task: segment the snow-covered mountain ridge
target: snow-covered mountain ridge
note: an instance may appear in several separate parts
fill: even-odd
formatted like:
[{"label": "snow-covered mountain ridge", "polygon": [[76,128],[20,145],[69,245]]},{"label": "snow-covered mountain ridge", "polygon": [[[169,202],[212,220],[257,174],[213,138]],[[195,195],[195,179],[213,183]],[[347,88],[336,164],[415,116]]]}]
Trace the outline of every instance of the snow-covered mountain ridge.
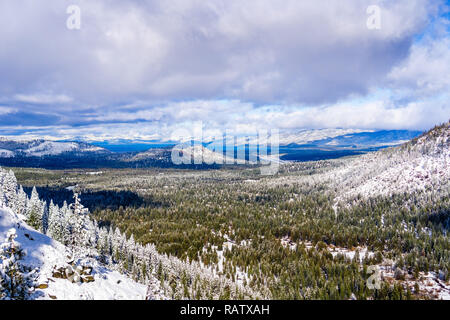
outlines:
[{"label": "snow-covered mountain ridge", "polygon": [[37,157],[58,155],[69,152],[80,153],[108,153],[106,149],[85,143],[77,142],[66,142],[48,141],[39,139],[21,140],[4,137],[0,137],[0,157],[8,158],[16,156]]},{"label": "snow-covered mountain ridge", "polygon": [[[314,175],[284,175],[274,179],[269,177],[260,181],[271,185],[308,183],[309,184],[326,184],[332,186],[336,193],[336,202],[349,200],[359,196],[366,198],[428,190],[432,190],[435,194],[444,195],[450,194],[450,121],[434,128],[418,137],[399,146],[393,147],[362,155],[339,159],[309,162],[304,164],[317,170]],[[303,164],[285,163],[283,169],[289,171],[291,166],[295,172],[295,167]]]},{"label": "snow-covered mountain ridge", "polygon": [[[336,204],[340,202],[345,204],[361,196],[365,199],[380,196],[390,196],[395,194],[412,193],[418,191],[429,191],[438,196],[448,196],[450,192],[450,121],[440,125],[402,145],[348,158],[312,162],[307,165],[315,167],[316,173],[312,175],[293,175],[281,176],[275,179],[267,179],[262,182],[275,186],[282,184],[297,184],[301,183],[314,184],[325,184],[331,186],[335,191],[335,198]],[[301,166],[301,164],[291,164],[287,163],[284,170],[289,170],[289,167]]]},{"label": "snow-covered mountain ridge", "polygon": [[442,194],[449,194],[450,169],[450,121],[400,146],[387,149],[367,154],[348,160],[338,160],[342,165],[336,169],[326,173],[323,178],[330,180],[339,192],[338,200],[354,197],[360,195],[366,198],[381,195],[388,196],[396,193],[411,192],[429,189]]}]

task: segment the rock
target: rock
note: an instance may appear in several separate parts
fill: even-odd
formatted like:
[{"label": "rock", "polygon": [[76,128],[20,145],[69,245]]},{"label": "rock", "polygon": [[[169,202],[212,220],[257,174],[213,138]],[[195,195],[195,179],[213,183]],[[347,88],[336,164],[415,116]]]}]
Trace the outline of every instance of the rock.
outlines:
[{"label": "rock", "polygon": [[59,278],[66,279],[73,283],[86,283],[95,281],[94,275],[91,275],[92,271],[92,267],[77,265],[79,266],[73,265],[67,265],[63,267],[58,267],[54,266],[52,276],[55,278]]},{"label": "rock", "polygon": [[397,280],[405,280],[405,276],[403,272],[398,268],[397,268],[394,273],[394,278]]},{"label": "rock", "polygon": [[86,268],[83,268],[82,274],[86,275],[90,275],[92,272],[92,268],[88,267],[84,267]]},{"label": "rock", "polygon": [[54,295],[48,294],[48,295],[51,299],[55,300],[58,298]]},{"label": "rock", "polygon": [[65,273],[67,277],[69,277],[73,275],[74,273],[74,271],[72,267],[71,266],[67,266],[65,269]]},{"label": "rock", "polygon": [[77,283],[81,282],[81,277],[76,273],[75,273],[72,280],[73,283]]},{"label": "rock", "polygon": [[35,240],[31,237],[31,235],[27,233],[26,233],[23,235],[30,240],[33,241]]},{"label": "rock", "polygon": [[94,282],[95,280],[94,276],[90,275],[82,275],[81,278],[82,282],[85,283]]},{"label": "rock", "polygon": [[68,275],[67,280],[73,283],[75,282],[74,279],[75,275],[73,274],[69,276]]},{"label": "rock", "polygon": [[65,268],[61,267],[59,268],[54,268],[53,273],[52,271],[52,276],[55,278],[59,278],[63,279],[67,278],[66,271],[65,273]]},{"label": "rock", "polygon": [[40,289],[44,289],[48,288],[48,284],[46,283],[41,283],[37,285],[36,288]]}]

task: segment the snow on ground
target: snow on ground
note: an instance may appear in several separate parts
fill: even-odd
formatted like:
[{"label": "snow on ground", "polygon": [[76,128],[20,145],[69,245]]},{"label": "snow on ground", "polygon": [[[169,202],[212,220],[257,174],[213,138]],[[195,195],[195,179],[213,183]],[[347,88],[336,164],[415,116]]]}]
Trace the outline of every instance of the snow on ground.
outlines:
[{"label": "snow on ground", "polygon": [[[358,251],[359,255],[360,261],[361,263],[365,257],[372,258],[375,253],[371,251],[364,247],[358,247],[351,249],[336,246],[332,245],[328,245],[327,250],[331,253],[334,258],[339,254],[343,255],[347,258],[353,260],[357,251]],[[281,237],[280,242],[282,246],[291,250],[296,250],[298,244],[294,242],[288,237],[286,236],[282,238]],[[306,241],[301,242],[305,247],[308,251],[309,250],[314,247],[312,242]]]},{"label": "snow on ground", "polygon": [[0,157],[3,158],[9,158],[14,157],[15,153],[9,150],[4,149],[0,149]]},{"label": "snow on ground", "polygon": [[280,142],[279,140],[280,145],[287,145],[295,143],[296,144],[302,144],[315,141],[342,136],[346,134],[351,134],[363,132],[373,132],[373,130],[349,129],[317,129],[315,130],[308,130],[302,131],[298,133],[286,134],[280,134]]},{"label": "snow on ground", "polygon": [[389,168],[348,192],[348,195],[355,195],[360,194],[365,197],[376,195],[389,195],[395,192],[403,192],[401,191],[411,192],[417,190],[424,190],[428,187],[433,185],[435,181],[446,181],[450,180],[450,150],[438,157],[425,156],[414,159],[408,162],[404,162]]},{"label": "snow on ground", "polygon": [[419,287],[421,291],[426,292],[428,296],[431,296],[439,300],[450,300],[450,285],[445,283],[439,279],[437,275],[433,272],[434,273],[427,273],[422,275],[423,279],[420,283]]},{"label": "snow on ground", "polygon": [[340,192],[336,200],[343,200],[360,195],[367,198],[380,195],[387,196],[397,193],[410,192],[430,189],[448,194],[450,177],[450,127],[447,125],[419,138],[414,142],[398,147],[364,155],[348,161],[341,167],[324,174],[321,178],[330,180]]},{"label": "snow on ground", "polygon": [[[439,275],[434,272],[427,272],[429,273],[419,272],[419,279],[412,279],[410,275],[406,275],[404,280],[395,280],[395,274],[393,266],[394,262],[390,260],[385,260],[384,262],[378,265],[381,277],[387,281],[392,283],[395,282],[400,282],[404,287],[408,286],[413,292],[416,281],[419,285],[421,294],[439,300],[450,300],[450,282],[446,283],[440,279]],[[351,249],[329,245],[326,249],[335,257],[340,254],[344,255],[347,258],[353,260],[357,251],[359,254],[360,263],[362,263],[365,257],[371,258],[376,254],[364,247],[359,247]],[[282,237],[279,242],[285,247],[296,251],[297,244],[287,237]],[[308,251],[314,247],[312,243],[307,241],[302,242],[302,243]]]},{"label": "snow on ground", "polygon": [[260,179],[258,183],[273,187],[280,185],[305,185],[326,184],[337,191],[335,210],[340,201],[352,200],[359,195],[365,198],[380,196],[386,196],[406,192],[411,193],[417,191],[428,189],[444,194],[448,194],[450,189],[450,125],[447,124],[413,141],[398,147],[386,149],[354,157],[306,163],[316,172],[312,174],[301,174],[305,171],[289,172],[290,163],[283,164],[283,169],[289,174]]},{"label": "snow on ground", "polygon": [[62,153],[76,150],[79,146],[75,143],[66,143],[58,142],[46,141],[34,147],[32,147],[26,150],[25,153],[30,156],[37,156],[37,157],[49,155],[57,155]]},{"label": "snow on ground", "polygon": [[58,155],[67,152],[107,152],[106,150],[100,147],[76,142],[67,142],[47,141],[39,139],[32,139],[18,140],[0,137],[1,148],[0,149],[0,157],[12,157],[18,154],[22,154],[29,157],[37,157]]},{"label": "snow on ground", "polygon": [[121,299],[125,300],[130,299],[137,300],[144,299],[146,294],[146,286],[135,282],[116,271],[109,270],[98,263],[95,259],[87,257],[83,257],[76,261],[83,265],[88,265],[93,268],[92,274],[94,277],[95,281],[88,283],[72,283],[66,279],[61,279],[52,277],[52,272],[55,265],[59,266],[65,264],[67,259],[67,248],[62,244],[35,230],[27,225],[19,216],[15,214],[9,209],[4,208],[0,210],[0,243],[5,240],[7,231],[12,228],[15,228],[18,236],[16,240],[21,244],[26,253],[23,263],[28,266],[34,268],[39,268],[39,274],[38,283],[43,283],[48,284],[48,288],[42,289],[37,289],[33,296],[34,299],[47,299],[72,300],[87,299],[104,300]]},{"label": "snow on ground", "polygon": [[100,171],[96,172],[87,172],[86,175],[102,175],[103,173],[103,171]]},{"label": "snow on ground", "polygon": [[359,259],[361,263],[365,257],[371,258],[376,254],[373,252],[368,250],[367,248],[363,247],[358,247],[352,250],[345,248],[331,246],[330,251],[333,257],[338,256],[336,255],[340,254],[344,255],[347,258],[353,260],[357,251],[358,251],[359,255]]},{"label": "snow on ground", "polygon": [[[251,244],[250,240],[243,240],[237,245],[235,241],[231,240],[227,234],[224,235],[225,240],[222,245],[222,250],[218,250],[218,246],[211,245],[211,250],[217,254],[218,261],[217,264],[214,264],[207,266],[200,260],[200,266],[202,269],[209,270],[214,276],[218,276],[223,274],[224,270],[224,265],[226,261],[225,254],[226,251],[231,251],[234,246],[247,246]],[[247,284],[251,281],[251,276],[244,270],[243,270],[238,266],[236,266],[235,278],[235,282],[240,286],[244,286],[244,279]],[[203,247],[203,252],[208,252],[207,247]]]},{"label": "snow on ground", "polygon": [[209,164],[220,164],[224,163],[229,164],[246,164],[246,161],[241,159],[235,159],[232,157],[227,157],[227,155],[224,156],[222,153],[211,150],[200,145],[196,145],[192,146],[183,146],[182,148],[178,147],[174,147],[171,153],[177,155],[177,152],[179,152],[180,162],[182,156],[190,162],[193,157],[193,164],[200,164],[204,163]]},{"label": "snow on ground", "polygon": [[391,282],[389,283],[397,282],[401,283],[405,288],[409,287],[412,292],[414,292],[414,285],[417,283],[419,286],[420,294],[432,299],[437,300],[450,300],[450,282],[445,283],[444,281],[440,280],[439,275],[434,272],[426,272],[428,273],[420,272],[418,278],[419,279],[412,279],[411,275],[406,274],[404,280],[395,280],[395,274],[394,270],[391,265],[387,265],[381,264],[379,267],[381,277],[386,281]]}]

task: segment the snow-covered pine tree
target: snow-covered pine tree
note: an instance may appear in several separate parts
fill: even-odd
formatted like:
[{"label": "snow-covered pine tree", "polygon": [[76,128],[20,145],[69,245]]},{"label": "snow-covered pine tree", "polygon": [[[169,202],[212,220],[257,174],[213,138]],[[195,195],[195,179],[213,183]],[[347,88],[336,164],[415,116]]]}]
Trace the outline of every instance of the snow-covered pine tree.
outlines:
[{"label": "snow-covered pine tree", "polygon": [[60,209],[61,225],[62,226],[61,233],[61,240],[66,246],[71,240],[72,228],[72,224],[73,216],[72,212],[68,206],[66,201],[64,201],[63,205]]},{"label": "snow-covered pine tree", "polygon": [[72,224],[73,222],[71,245],[74,246],[83,246],[85,245],[88,221],[87,217],[88,211],[81,203],[79,197],[76,192],[74,195],[74,203],[70,207],[73,213],[73,217]]},{"label": "snow-covered pine tree", "polygon": [[48,227],[47,234],[54,239],[58,241],[63,242],[64,240],[64,233],[63,216],[62,216],[60,208],[56,205],[55,206],[52,199],[51,201],[48,210]]},{"label": "snow-covered pine tree", "polygon": [[39,196],[35,187],[33,187],[30,199],[28,202],[27,208],[27,212],[26,216],[27,218],[27,222],[29,225],[37,230],[40,230],[42,226],[42,218],[44,210],[44,207],[41,202],[39,198]]},{"label": "snow-covered pine tree", "polygon": [[13,172],[11,170],[5,174],[2,184],[8,207],[12,209],[15,212],[17,212],[17,189],[18,187],[16,178]]},{"label": "snow-covered pine tree", "polygon": [[85,246],[89,248],[96,248],[98,239],[98,230],[96,221],[92,221],[88,219],[86,219],[86,232],[84,233],[83,244]]},{"label": "snow-covered pine tree", "polygon": [[16,242],[15,240],[17,236],[15,229],[10,229],[7,234],[7,237],[5,241],[0,247],[0,298],[8,300],[21,300],[26,299],[34,286],[34,271],[29,272],[20,262],[23,258],[25,254],[22,249],[20,243]]},{"label": "snow-covered pine tree", "polygon": [[99,251],[101,261],[105,262],[106,263],[108,259],[106,258],[109,254],[109,241],[108,232],[105,228],[101,228],[98,233],[98,238],[97,247],[98,253]]},{"label": "snow-covered pine tree", "polygon": [[122,259],[121,242],[122,237],[119,228],[115,227],[114,234],[112,230],[112,226],[110,229],[111,246],[113,258],[115,262],[119,262]]},{"label": "snow-covered pine tree", "polygon": [[49,219],[48,214],[49,216],[48,207],[46,202],[45,200],[42,204],[42,217],[41,230],[43,234],[47,234],[48,227],[49,221],[48,221]]},{"label": "snow-covered pine tree", "polygon": [[6,175],[3,169],[2,170],[0,166],[0,208],[7,206],[7,201],[4,190],[3,186],[3,182],[5,178]]},{"label": "snow-covered pine tree", "polygon": [[0,208],[5,207],[7,206],[7,202],[6,197],[4,193],[2,188],[0,188]]},{"label": "snow-covered pine tree", "polygon": [[17,213],[22,215],[26,215],[27,208],[28,198],[25,192],[22,187],[21,185],[17,193]]}]

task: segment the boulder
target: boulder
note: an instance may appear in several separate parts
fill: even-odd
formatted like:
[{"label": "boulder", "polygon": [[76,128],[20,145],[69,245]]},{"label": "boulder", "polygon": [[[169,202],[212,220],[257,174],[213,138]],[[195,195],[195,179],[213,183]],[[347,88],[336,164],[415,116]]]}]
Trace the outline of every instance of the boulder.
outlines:
[{"label": "boulder", "polygon": [[82,275],[81,278],[83,283],[85,283],[94,282],[95,280],[94,276],[90,275]]},{"label": "boulder", "polygon": [[85,275],[90,275],[92,272],[92,268],[90,267],[83,267],[82,274]]},{"label": "boulder", "polygon": [[48,288],[48,283],[41,283],[37,285],[36,288],[40,289],[44,289]]},{"label": "boulder", "polygon": [[52,276],[55,278],[60,278],[62,279],[67,278],[65,271],[65,268],[61,267],[57,268],[56,267],[53,269]]},{"label": "boulder", "polygon": [[67,266],[65,269],[65,273],[67,277],[67,278],[73,275],[75,272],[71,266]]},{"label": "boulder", "polygon": [[33,241],[35,240],[31,237],[31,235],[27,233],[26,233],[23,235],[30,240]]}]

